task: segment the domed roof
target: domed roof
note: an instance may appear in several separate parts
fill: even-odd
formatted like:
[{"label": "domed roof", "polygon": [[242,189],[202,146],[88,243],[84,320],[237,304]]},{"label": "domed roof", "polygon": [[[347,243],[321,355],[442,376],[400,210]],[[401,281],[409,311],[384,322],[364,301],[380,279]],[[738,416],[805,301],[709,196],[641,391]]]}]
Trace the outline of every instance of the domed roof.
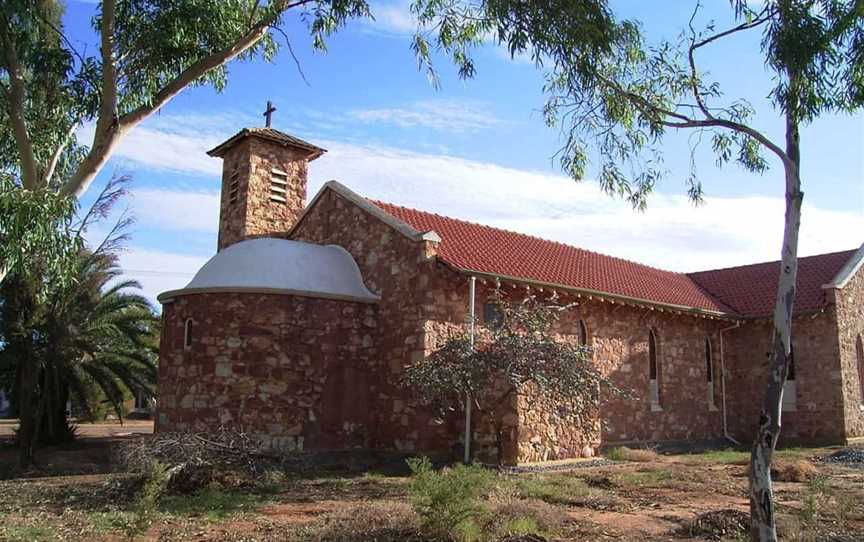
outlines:
[{"label": "domed roof", "polygon": [[364,284],[359,268],[351,255],[344,248],[334,245],[323,245],[273,238],[257,238],[239,242],[225,248],[210,259],[197,273],[190,283],[183,289],[164,292],[157,297],[162,304],[177,296],[196,293],[215,292],[244,292],[285,294],[363,302],[376,302],[381,298],[369,291]]}]

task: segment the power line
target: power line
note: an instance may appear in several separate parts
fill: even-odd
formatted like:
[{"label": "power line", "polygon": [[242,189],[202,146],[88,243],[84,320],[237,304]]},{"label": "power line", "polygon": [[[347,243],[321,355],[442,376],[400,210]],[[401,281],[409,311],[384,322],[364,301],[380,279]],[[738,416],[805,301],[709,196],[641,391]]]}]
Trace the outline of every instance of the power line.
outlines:
[{"label": "power line", "polygon": [[123,269],[123,274],[135,274],[144,275],[163,276],[186,277],[191,277],[195,275],[195,273],[176,272],[168,271],[151,270],[141,269]]}]

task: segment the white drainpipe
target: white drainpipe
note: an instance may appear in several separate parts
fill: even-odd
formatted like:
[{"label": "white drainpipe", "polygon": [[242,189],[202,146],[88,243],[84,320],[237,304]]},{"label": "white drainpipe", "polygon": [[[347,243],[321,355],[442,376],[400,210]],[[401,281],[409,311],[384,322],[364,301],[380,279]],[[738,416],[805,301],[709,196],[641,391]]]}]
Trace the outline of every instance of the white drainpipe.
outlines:
[{"label": "white drainpipe", "polygon": [[[473,350],[475,339],[475,297],[476,277],[472,276],[469,279],[469,312],[468,316],[469,338],[469,344]],[[466,392],[465,427],[464,463],[467,464],[470,462],[471,433],[472,400],[470,393]]]},{"label": "white drainpipe", "polygon": [[735,325],[724,328],[719,331],[720,350],[721,372],[722,413],[723,435],[722,436],[736,445],[740,445],[740,443],[728,433],[726,395],[726,372],[723,333],[740,327],[740,322],[736,322]]}]

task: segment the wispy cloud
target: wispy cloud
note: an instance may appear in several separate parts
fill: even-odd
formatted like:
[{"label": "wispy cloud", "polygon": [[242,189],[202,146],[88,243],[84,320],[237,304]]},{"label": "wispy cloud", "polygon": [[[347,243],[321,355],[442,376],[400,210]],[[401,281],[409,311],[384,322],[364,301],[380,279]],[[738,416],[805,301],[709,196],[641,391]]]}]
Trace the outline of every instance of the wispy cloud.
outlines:
[{"label": "wispy cloud", "polygon": [[371,9],[374,17],[374,21],[369,21],[364,24],[369,30],[400,35],[410,35],[416,30],[417,26],[416,18],[410,11],[410,5],[408,1],[401,0],[386,2],[376,2],[372,4]]},{"label": "wispy cloud", "polygon": [[355,110],[348,113],[348,117],[366,123],[377,123],[388,124],[404,128],[421,127],[444,131],[461,132],[474,131],[491,128],[503,124],[503,120],[494,115],[488,105],[480,102],[473,102],[453,100],[428,100],[416,102],[405,107],[398,107],[363,109]]},{"label": "wispy cloud", "polygon": [[138,189],[132,193],[131,208],[139,224],[154,229],[174,231],[187,231],[215,233],[218,229],[220,191],[188,191],[156,189]]},{"label": "wispy cloud", "polygon": [[[215,113],[211,115],[197,114],[176,114],[156,115],[131,131],[122,140],[114,155],[115,159],[128,161],[146,166],[149,170],[162,171],[176,171],[197,175],[218,175],[221,170],[221,160],[207,156],[206,151],[214,147],[229,137],[242,126],[257,124],[258,120],[243,114]],[[92,123],[83,126],[76,135],[80,142],[89,145],[92,140],[95,127]]]}]

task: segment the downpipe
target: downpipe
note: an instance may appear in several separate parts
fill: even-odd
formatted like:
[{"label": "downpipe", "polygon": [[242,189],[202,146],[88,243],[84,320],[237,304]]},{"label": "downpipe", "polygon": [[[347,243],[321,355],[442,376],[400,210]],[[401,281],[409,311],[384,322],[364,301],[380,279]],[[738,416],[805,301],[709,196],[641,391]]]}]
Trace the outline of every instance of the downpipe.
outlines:
[{"label": "downpipe", "polygon": [[[469,465],[471,454],[471,445],[472,399],[470,392],[466,392],[465,423],[464,448],[464,455],[463,462]],[[475,301],[476,277],[472,276],[469,279],[469,303],[468,320],[469,342],[471,348],[473,351],[475,340]]]}]

